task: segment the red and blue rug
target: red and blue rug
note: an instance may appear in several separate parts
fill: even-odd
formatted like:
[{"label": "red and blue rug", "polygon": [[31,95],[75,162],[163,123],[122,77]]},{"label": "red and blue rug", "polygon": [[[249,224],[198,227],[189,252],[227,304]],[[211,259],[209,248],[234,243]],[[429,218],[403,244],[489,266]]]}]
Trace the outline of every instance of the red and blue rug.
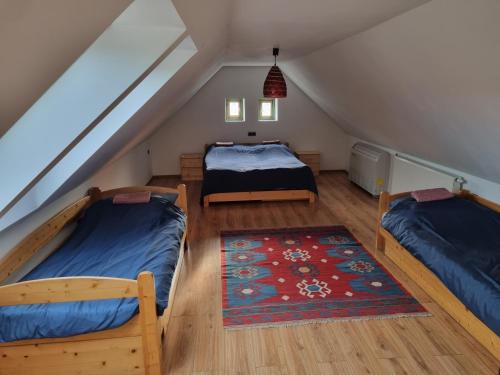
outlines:
[{"label": "red and blue rug", "polygon": [[421,304],[405,290],[399,282],[377,261],[373,258],[345,227],[341,226],[321,227],[227,231],[221,233],[223,305],[223,319],[225,328],[242,328],[250,326],[275,326],[337,320],[375,319],[421,315],[429,315]]}]

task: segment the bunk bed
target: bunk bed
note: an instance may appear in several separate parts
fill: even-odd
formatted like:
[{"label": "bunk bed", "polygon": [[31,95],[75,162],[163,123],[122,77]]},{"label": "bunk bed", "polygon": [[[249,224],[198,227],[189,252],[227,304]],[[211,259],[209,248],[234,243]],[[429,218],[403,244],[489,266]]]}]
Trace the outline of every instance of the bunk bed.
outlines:
[{"label": "bunk bed", "polygon": [[385,192],[380,195],[376,247],[395,263],[424,290],[453,318],[498,359],[500,354],[500,205],[466,191],[461,191],[454,197],[445,200],[419,203],[410,197],[411,193],[407,192],[391,195]]},{"label": "bunk bed", "polygon": [[[62,244],[17,282],[0,286],[0,374],[36,375],[73,374],[137,374],[160,375],[162,362],[162,339],[166,332],[187,240],[187,201],[185,185],[180,185],[175,189],[150,186],[128,187],[105,191],[94,188],[85,196],[64,209],[33,232],[17,245],[0,264],[0,282],[4,282],[21,269],[33,257],[67,228],[75,227]],[[151,197],[148,203],[136,204],[113,204],[113,196],[150,191]]]},{"label": "bunk bed", "polygon": [[317,188],[311,168],[298,159],[286,143],[277,143],[253,144],[234,144],[230,143],[221,145],[215,144],[207,145],[203,163],[203,182],[201,196],[201,203],[206,207],[215,202],[248,201],[297,200],[307,200],[311,203],[315,202],[317,194]]}]

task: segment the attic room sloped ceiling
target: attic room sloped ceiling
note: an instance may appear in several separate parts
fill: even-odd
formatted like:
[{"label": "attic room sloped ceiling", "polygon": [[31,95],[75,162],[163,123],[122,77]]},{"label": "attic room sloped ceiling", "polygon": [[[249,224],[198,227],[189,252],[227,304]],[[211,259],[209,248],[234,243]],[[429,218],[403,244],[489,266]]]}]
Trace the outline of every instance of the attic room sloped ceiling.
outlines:
[{"label": "attic room sloped ceiling", "polygon": [[282,64],[283,71],[350,134],[413,155],[492,181],[500,182],[500,2],[493,0],[434,0],[428,3],[354,36],[300,58]]},{"label": "attic room sloped ceiling", "polygon": [[[271,52],[273,45],[286,37],[288,41],[287,48],[280,53],[285,57],[293,51],[294,56],[305,53],[304,43],[312,43],[308,48],[317,47],[315,40],[319,38],[323,44],[354,34],[424,3],[429,0],[383,0],[376,3],[369,0],[323,0],[315,2],[314,6],[301,0],[257,1],[248,2],[231,0],[214,0],[201,2],[197,0],[173,0],[174,5],[185,24],[198,49],[198,53],[117,133],[99,152],[85,167],[86,172],[75,176],[75,180],[81,181],[87,177],[89,172],[109,161],[104,155],[114,155],[114,161],[132,148],[146,139],[175,113],[223,66],[228,64],[249,65],[271,64]],[[277,33],[276,24],[272,22],[263,23],[244,16],[251,10],[259,15],[258,19],[272,15],[279,15],[284,7],[288,9],[288,24]],[[243,30],[236,27],[247,29],[251,34],[252,44],[248,45],[238,37]],[[341,9],[342,13],[338,14],[335,23],[323,14],[332,14],[326,9]],[[311,23],[316,23],[321,19],[321,28],[313,33],[307,31]],[[308,25],[299,28],[295,27],[305,11]],[[65,192],[74,183],[64,186]],[[243,49],[233,47],[244,43]],[[308,32],[306,40],[300,36]],[[260,45],[254,45],[258,38]]]},{"label": "attic room sloped ceiling", "polygon": [[[350,134],[495,181],[499,181],[498,152],[493,145],[498,137],[498,70],[498,4],[495,0],[479,0],[472,2],[465,0],[383,0],[376,3],[368,0],[321,0],[313,4],[297,0],[262,1],[216,0],[205,2],[194,0],[172,0],[198,50],[197,54],[192,58],[106,142],[71,177],[51,198],[56,199],[63,191],[67,191],[147,138],[183,105],[224,65],[259,65],[271,63],[270,51],[274,44],[281,44],[282,51],[280,64],[289,78]],[[124,3],[114,0],[116,14]]]},{"label": "attic room sloped ceiling", "polygon": [[0,5],[0,45],[2,49],[0,56],[0,113],[0,137],[8,130],[51,85],[97,38],[130,4],[133,0],[67,0],[19,1],[1,0]]},{"label": "attic room sloped ceiling", "polygon": [[200,2],[196,0],[172,0],[197,48],[197,53],[168,80],[168,84],[164,85],[107,141],[71,176],[49,200],[53,201],[80,184],[106,165],[118,160],[149,137],[151,133],[180,108],[221,68],[227,42],[229,13],[231,9],[231,0],[212,0],[208,2]]},{"label": "attic room sloped ceiling", "polygon": [[[0,230],[38,207],[76,170],[153,95],[157,92],[196,51],[195,45],[187,35],[185,27],[171,2],[162,0],[134,1],[112,24],[0,139],[0,159],[11,161],[0,165],[1,175],[13,176],[2,185],[1,214]],[[47,134],[51,135],[39,142]],[[26,155],[25,148],[31,151]]]}]

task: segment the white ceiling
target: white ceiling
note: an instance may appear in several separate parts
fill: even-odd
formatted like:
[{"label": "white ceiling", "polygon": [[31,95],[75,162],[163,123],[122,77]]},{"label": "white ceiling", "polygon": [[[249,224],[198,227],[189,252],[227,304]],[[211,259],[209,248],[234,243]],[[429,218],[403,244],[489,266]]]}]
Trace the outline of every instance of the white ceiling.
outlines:
[{"label": "white ceiling", "polygon": [[[223,55],[223,64],[269,64],[272,60],[271,48],[277,44],[281,47],[281,58],[297,57],[371,27],[429,0],[272,0],[214,0],[210,1],[184,0],[173,0],[175,5],[196,44],[201,56],[191,64],[189,80],[196,81],[196,77],[211,76],[214,64],[219,66]],[[0,55],[0,100],[0,136],[14,123],[133,0],[44,0],[26,0],[20,1],[0,0],[0,44],[5,52]],[[166,119],[168,111],[162,105],[155,109],[155,125]],[[191,96],[192,90],[185,84],[179,96]],[[192,88],[203,84],[203,79],[192,83]],[[164,97],[163,90],[157,96]]]},{"label": "white ceiling", "polygon": [[236,63],[254,63],[258,61],[272,61],[272,47],[278,45],[281,49],[281,54],[283,59],[298,57],[367,29],[388,19],[424,3],[428,0],[276,0],[234,0],[231,14],[228,47],[226,61]]},{"label": "white ceiling", "polygon": [[132,0],[24,0],[0,0],[0,133],[0,137],[13,125],[50,86],[90,45],[132,1]]}]

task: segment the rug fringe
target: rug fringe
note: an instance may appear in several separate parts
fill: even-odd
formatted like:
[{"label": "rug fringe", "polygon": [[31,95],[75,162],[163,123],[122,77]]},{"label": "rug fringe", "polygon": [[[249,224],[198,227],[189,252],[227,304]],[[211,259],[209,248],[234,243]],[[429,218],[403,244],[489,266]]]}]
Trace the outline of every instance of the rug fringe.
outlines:
[{"label": "rug fringe", "polygon": [[224,330],[239,330],[253,328],[266,328],[289,327],[310,324],[316,324],[331,323],[351,321],[373,320],[396,319],[401,318],[424,317],[429,317],[433,315],[429,312],[420,312],[416,313],[408,313],[387,315],[373,316],[346,317],[338,318],[325,318],[282,322],[268,323],[261,323],[230,326],[224,326]]}]

